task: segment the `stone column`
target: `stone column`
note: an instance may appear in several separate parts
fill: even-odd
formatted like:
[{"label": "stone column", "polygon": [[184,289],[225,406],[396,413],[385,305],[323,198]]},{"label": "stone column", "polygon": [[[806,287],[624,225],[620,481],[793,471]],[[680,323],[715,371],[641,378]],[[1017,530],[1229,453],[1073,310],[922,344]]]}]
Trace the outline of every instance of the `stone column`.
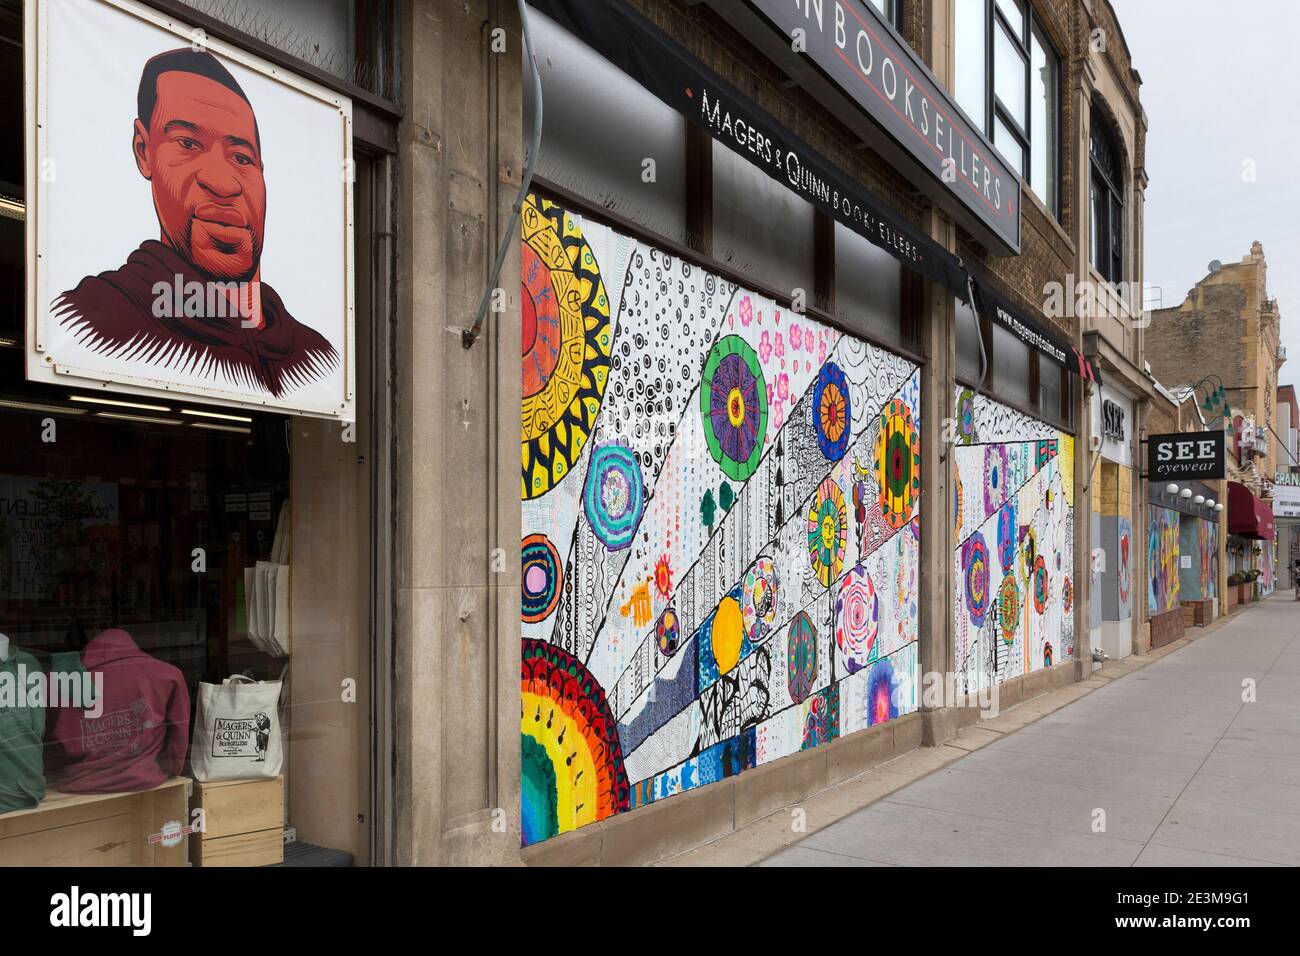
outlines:
[{"label": "stone column", "polygon": [[462,347],[461,330],[473,322],[520,181],[522,153],[521,39],[515,4],[504,0],[403,0],[401,11],[403,120],[400,127],[397,208],[397,309],[395,338],[394,569],[394,863],[423,865],[507,862],[519,856],[519,754],[520,326],[518,245],[513,246],[497,283],[507,293],[507,311],[488,313],[484,333],[470,350]]}]

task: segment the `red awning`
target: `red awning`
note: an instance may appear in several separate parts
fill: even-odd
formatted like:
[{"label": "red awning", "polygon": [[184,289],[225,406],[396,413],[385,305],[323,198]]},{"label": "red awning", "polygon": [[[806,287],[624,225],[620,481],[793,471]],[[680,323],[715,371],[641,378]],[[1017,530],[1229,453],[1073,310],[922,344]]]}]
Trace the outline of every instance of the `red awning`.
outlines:
[{"label": "red awning", "polygon": [[1228,488],[1229,533],[1243,537],[1264,540],[1274,540],[1274,517],[1270,506],[1254,495],[1242,483],[1229,481]]}]

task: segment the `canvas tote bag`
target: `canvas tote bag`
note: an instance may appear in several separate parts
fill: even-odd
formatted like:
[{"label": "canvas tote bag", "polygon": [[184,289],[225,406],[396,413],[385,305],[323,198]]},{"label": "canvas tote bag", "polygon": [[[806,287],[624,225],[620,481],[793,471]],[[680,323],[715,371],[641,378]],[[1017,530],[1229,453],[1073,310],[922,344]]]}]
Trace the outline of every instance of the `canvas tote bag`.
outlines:
[{"label": "canvas tote bag", "polygon": [[242,675],[236,675],[218,684],[200,683],[194,735],[191,748],[191,768],[195,778],[202,782],[273,777],[281,773],[283,761],[283,745],[278,705],[282,687],[282,681],[256,681]]}]

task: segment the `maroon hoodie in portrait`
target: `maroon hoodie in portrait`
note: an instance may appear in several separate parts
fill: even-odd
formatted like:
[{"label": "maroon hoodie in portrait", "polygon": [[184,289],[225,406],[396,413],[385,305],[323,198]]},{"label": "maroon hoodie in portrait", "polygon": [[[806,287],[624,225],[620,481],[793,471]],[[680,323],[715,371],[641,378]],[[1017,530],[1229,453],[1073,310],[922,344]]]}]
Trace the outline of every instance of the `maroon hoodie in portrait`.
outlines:
[{"label": "maroon hoodie in portrait", "polygon": [[[53,785],[63,792],[114,792],[147,790],[180,773],[188,750],[190,705],[188,689],[180,670],[141,651],[126,631],[114,628],[101,633],[85,647],[81,663],[92,676],[102,673],[103,701],[94,701],[90,711],[67,707],[59,709],[51,735],[58,775]],[[91,715],[101,705],[99,716]]]}]

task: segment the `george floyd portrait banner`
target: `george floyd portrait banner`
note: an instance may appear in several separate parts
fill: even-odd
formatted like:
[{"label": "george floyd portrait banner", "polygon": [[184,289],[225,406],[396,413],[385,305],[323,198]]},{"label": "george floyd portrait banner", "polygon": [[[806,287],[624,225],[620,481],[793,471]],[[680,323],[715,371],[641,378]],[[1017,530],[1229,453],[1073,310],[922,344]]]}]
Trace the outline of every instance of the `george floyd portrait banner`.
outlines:
[{"label": "george floyd portrait banner", "polygon": [[27,375],[31,380],[155,396],[190,396],[207,402],[350,420],[354,419],[351,100],[131,0],[26,0],[27,148]]}]

